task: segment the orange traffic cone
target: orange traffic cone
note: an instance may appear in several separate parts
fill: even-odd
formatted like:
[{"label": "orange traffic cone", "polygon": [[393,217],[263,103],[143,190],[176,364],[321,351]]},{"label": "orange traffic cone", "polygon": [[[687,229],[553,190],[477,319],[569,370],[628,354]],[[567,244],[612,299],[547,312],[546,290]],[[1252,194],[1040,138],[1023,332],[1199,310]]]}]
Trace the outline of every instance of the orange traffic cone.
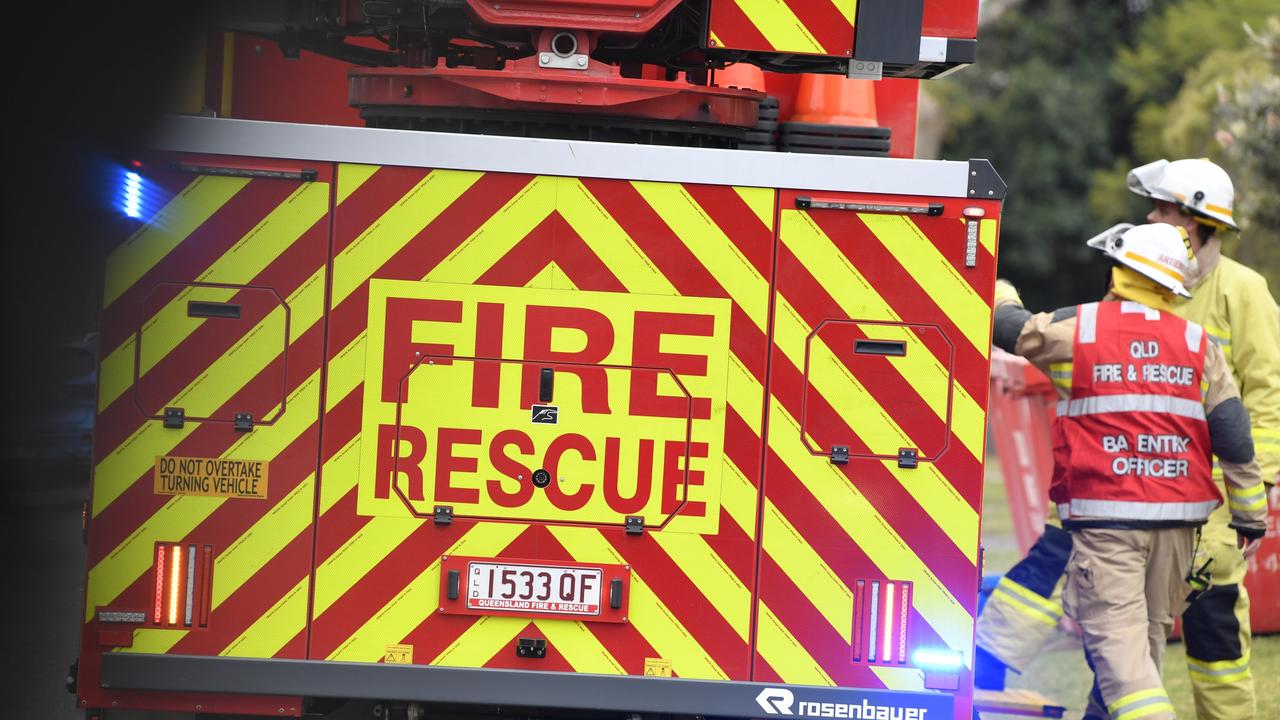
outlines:
[{"label": "orange traffic cone", "polygon": [[830,125],[874,127],[878,125],[873,81],[847,78],[835,75],[804,74],[800,80],[796,98],[796,107],[791,122]]},{"label": "orange traffic cone", "polygon": [[765,92],[765,80],[763,71],[758,67],[749,63],[740,62],[732,64],[721,70],[715,71],[715,84],[720,87],[735,87],[741,89],[747,89]]}]

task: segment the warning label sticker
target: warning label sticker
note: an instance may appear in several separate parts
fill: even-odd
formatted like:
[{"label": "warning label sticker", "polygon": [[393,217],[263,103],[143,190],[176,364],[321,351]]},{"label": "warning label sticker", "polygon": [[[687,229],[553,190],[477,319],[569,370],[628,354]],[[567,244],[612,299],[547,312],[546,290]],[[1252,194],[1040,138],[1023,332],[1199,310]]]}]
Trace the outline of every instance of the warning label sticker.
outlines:
[{"label": "warning label sticker", "polygon": [[389,664],[413,664],[413,645],[409,644],[387,644],[383,659],[384,663]]},{"label": "warning label sticker", "polygon": [[644,676],[667,677],[672,677],[672,661],[658,658],[646,658],[644,664]]},{"label": "warning label sticker", "polygon": [[233,458],[205,458],[170,456],[158,456],[156,460],[154,490],[155,494],[267,499],[268,477],[268,461]]}]

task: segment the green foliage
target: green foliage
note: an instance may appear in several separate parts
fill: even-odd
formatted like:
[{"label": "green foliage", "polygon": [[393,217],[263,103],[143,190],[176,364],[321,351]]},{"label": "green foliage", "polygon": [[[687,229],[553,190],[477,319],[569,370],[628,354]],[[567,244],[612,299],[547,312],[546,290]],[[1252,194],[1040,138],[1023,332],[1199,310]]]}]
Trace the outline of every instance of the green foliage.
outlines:
[{"label": "green foliage", "polygon": [[[944,157],[989,157],[1009,186],[1001,232],[1001,274],[1017,283],[1030,307],[1049,308],[1094,297],[1102,264],[1083,247],[1083,240],[1117,221],[1140,222],[1150,205],[1126,190],[1125,177],[1130,168],[1157,158],[1209,157],[1223,165],[1234,178],[1240,198],[1236,217],[1248,226],[1241,239],[1225,236],[1227,251],[1267,275],[1274,288],[1280,283],[1280,97],[1280,21],[1266,21],[1278,11],[1274,0],[1168,0],[1149,3],[1093,0],[1071,3],[1027,0],[1016,2],[980,29],[980,62],[972,69],[925,86],[943,105],[948,118]],[[1244,28],[1258,28],[1252,39]]]},{"label": "green foliage", "polygon": [[1018,285],[1029,307],[1054,307],[1090,298],[1096,292],[1101,266],[1082,242],[1102,228],[1088,212],[1086,202],[1099,168],[1110,168],[1117,153],[1128,153],[1128,117],[1121,88],[1111,80],[1110,69],[1117,48],[1129,44],[1136,20],[1121,2],[1097,0],[1064,3],[1053,0],[1028,0],[1006,10],[980,30],[980,61],[976,67],[927,85],[950,116],[943,154],[948,157],[988,157],[1011,189],[1003,213],[1000,272]]}]

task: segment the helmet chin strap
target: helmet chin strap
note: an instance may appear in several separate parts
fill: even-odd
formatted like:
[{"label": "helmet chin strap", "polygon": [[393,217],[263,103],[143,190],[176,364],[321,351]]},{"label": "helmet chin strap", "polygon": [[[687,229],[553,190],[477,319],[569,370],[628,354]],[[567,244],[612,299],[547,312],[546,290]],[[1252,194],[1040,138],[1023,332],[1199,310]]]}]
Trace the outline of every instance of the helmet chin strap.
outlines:
[{"label": "helmet chin strap", "polygon": [[1118,297],[1140,303],[1149,307],[1168,312],[1172,312],[1172,305],[1173,293],[1159,284],[1147,278],[1130,268],[1122,266],[1114,266],[1112,270],[1112,293]]}]

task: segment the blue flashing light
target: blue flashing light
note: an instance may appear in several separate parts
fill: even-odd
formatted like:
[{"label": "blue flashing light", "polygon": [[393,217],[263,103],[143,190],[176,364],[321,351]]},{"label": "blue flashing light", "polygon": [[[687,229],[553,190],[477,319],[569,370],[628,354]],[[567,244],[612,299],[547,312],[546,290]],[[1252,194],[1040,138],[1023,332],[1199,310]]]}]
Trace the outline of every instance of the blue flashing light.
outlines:
[{"label": "blue flashing light", "polygon": [[946,648],[919,648],[912,653],[912,662],[916,667],[937,672],[957,672],[964,667],[964,659],[961,653]]},{"label": "blue flashing light", "polygon": [[122,210],[127,217],[136,218],[141,216],[142,181],[140,176],[135,172],[130,171],[125,173],[122,191]]}]

